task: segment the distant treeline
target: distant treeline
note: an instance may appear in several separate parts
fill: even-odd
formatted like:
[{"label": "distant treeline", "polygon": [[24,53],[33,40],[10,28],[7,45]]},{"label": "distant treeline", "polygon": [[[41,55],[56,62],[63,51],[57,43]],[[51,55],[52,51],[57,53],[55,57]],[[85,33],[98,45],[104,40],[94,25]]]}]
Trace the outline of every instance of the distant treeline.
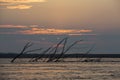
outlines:
[{"label": "distant treeline", "polygon": [[[120,54],[83,54],[73,53],[71,54],[66,54],[65,53],[64,58],[120,58]],[[15,53],[0,53],[0,58],[13,58],[17,55],[19,54]],[[19,57],[20,58],[31,58],[42,55],[43,54],[38,54],[34,53],[36,54],[24,54]],[[49,55],[47,54],[46,54],[42,57],[45,58]],[[57,54],[55,55],[56,57],[60,55],[61,54]],[[50,54],[51,56],[54,54]]]}]

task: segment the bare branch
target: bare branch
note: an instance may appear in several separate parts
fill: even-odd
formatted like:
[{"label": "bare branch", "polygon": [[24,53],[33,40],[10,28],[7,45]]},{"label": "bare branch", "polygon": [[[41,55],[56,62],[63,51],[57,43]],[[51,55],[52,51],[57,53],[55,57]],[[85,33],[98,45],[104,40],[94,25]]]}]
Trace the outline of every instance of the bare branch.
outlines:
[{"label": "bare branch", "polygon": [[11,62],[14,62],[15,60],[16,59],[23,54],[24,54],[24,52],[25,50],[33,45],[32,43],[28,42],[23,48],[21,52],[19,53],[21,54],[19,54],[12,59]]},{"label": "bare branch", "polygon": [[47,48],[49,49],[44,50],[40,56],[38,56],[33,60],[31,61],[37,61],[43,57],[52,47]]},{"label": "bare branch", "polygon": [[55,58],[54,58],[59,46],[64,40],[69,39],[67,37],[63,39],[56,45],[54,53],[52,54],[51,55],[48,61],[47,62],[53,61]]},{"label": "bare branch", "polygon": [[81,61],[83,57],[84,59],[85,55],[86,55],[90,53],[90,50],[91,52],[94,47],[94,45],[92,45],[92,47],[82,56]]},{"label": "bare branch", "polygon": [[33,52],[38,51],[43,49],[41,48],[39,49],[30,50],[23,53]]},{"label": "bare branch", "polygon": [[[63,47],[63,50],[59,57],[58,57],[56,61],[57,61],[67,52],[76,44],[79,42],[84,41],[82,40],[78,40],[80,41],[76,41],[72,44],[64,51],[65,46]],[[64,44],[64,45],[66,45],[67,41],[67,39]]]}]

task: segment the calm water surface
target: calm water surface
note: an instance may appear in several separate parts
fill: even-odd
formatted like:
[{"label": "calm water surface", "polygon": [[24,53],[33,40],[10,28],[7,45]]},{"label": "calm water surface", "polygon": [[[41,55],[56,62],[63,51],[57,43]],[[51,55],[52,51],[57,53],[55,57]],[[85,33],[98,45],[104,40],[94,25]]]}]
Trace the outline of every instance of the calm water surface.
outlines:
[{"label": "calm water surface", "polygon": [[[10,59],[0,59],[0,80],[120,80],[120,62],[85,62],[60,62],[54,63],[56,62],[48,63],[39,62],[37,63],[33,63],[21,61],[20,62],[10,63]],[[24,59],[25,61],[27,60],[25,59]]]}]

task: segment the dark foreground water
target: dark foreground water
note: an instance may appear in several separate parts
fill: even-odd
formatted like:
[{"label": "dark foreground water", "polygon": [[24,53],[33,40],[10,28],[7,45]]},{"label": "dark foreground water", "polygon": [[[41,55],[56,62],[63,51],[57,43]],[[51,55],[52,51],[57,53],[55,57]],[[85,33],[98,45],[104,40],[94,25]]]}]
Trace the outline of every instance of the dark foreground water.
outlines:
[{"label": "dark foreground water", "polygon": [[20,62],[10,63],[10,59],[0,59],[0,80],[120,80],[120,62],[88,62],[60,62],[54,63],[56,62],[49,63],[45,63],[41,62],[35,63],[25,62],[26,60],[25,58],[23,62],[20,60]]}]

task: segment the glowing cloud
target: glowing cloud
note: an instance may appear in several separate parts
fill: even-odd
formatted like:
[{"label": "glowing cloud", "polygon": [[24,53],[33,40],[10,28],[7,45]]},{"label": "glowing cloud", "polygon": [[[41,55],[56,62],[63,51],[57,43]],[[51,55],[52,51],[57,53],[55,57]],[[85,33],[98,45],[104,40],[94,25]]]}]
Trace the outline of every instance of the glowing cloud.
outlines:
[{"label": "glowing cloud", "polygon": [[0,2],[13,3],[25,3],[38,2],[46,2],[46,0],[0,0]]},{"label": "glowing cloud", "polygon": [[83,29],[79,31],[82,33],[85,33],[92,32],[92,30]]},{"label": "glowing cloud", "polygon": [[0,6],[3,6],[7,8],[8,9],[29,9],[33,6],[28,5],[28,3],[35,3],[42,2],[46,2],[46,0],[0,0]]},{"label": "glowing cloud", "polygon": [[23,5],[19,5],[15,6],[7,6],[8,9],[29,9],[33,6]]},{"label": "glowing cloud", "polygon": [[[2,32],[2,34],[8,34],[8,33],[11,34],[9,33],[13,34],[13,32],[9,32],[9,28],[10,29],[14,30],[14,34],[20,34],[33,35],[35,34],[42,35],[40,34],[45,35],[81,35],[85,33],[89,33],[93,31],[92,30],[84,29],[79,29],[81,30],[77,29],[62,29],[48,28],[39,27],[38,25],[32,25],[28,26],[20,25],[0,25],[0,29],[3,29],[8,30],[7,33],[6,32]],[[17,32],[16,30],[17,28]]]},{"label": "glowing cloud", "polygon": [[58,29],[50,28],[46,29],[42,28],[31,28],[31,30],[28,30],[20,31],[21,34],[48,34],[55,35],[68,34],[69,35],[70,34],[74,34],[87,33],[92,32],[92,30],[81,30],[67,29]]},{"label": "glowing cloud", "polygon": [[27,26],[19,25],[0,25],[0,28],[29,28]]}]

